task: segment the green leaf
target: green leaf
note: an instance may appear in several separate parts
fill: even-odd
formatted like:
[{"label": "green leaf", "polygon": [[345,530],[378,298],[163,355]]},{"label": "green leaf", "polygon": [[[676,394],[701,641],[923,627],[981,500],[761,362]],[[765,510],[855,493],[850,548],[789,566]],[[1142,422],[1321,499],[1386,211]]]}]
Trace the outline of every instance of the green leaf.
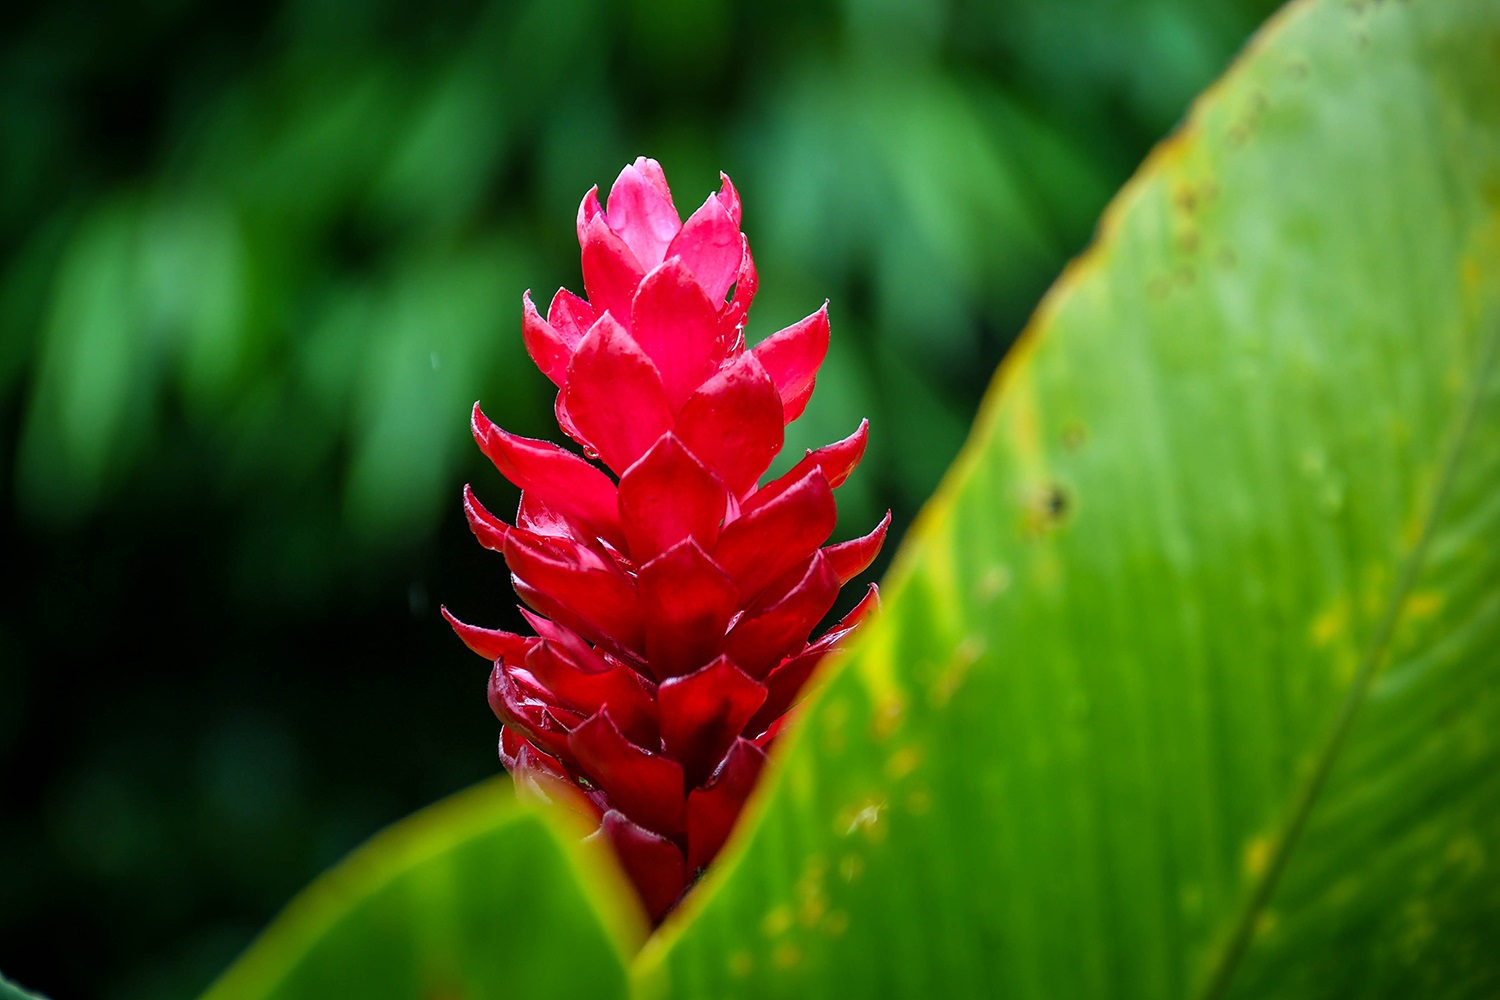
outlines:
[{"label": "green leaf", "polygon": [[653,997],[1006,997],[1495,996],[1500,986],[1500,616],[1500,198],[1500,5],[1491,0],[1296,3],[1264,30],[1106,212],[1096,245],[1063,275],[1000,373],[970,443],[904,546],[887,590],[887,608],[807,707],[727,854],[635,962],[638,994]]},{"label": "green leaf", "polygon": [[25,990],[2,974],[0,974],[0,1000],[46,1000],[41,995]]},{"label": "green leaf", "polygon": [[303,893],[207,993],[205,1000],[451,997],[623,997],[628,989],[623,955],[634,952],[644,931],[644,920],[617,873],[573,828],[514,799],[508,777],[484,783],[426,810],[379,835]]}]

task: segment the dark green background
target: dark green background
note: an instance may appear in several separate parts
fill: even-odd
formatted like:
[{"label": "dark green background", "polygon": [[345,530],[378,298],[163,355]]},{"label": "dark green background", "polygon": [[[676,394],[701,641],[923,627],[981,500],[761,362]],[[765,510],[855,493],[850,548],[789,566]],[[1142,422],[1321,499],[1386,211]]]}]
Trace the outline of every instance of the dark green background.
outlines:
[{"label": "dark green background", "polygon": [[516,499],[468,441],[466,408],[477,397],[504,427],[553,438],[550,385],[527,363],[519,341],[520,292],[580,286],[572,222],[581,193],[643,152],[661,159],[686,214],[729,172],[740,188],[762,288],[749,330],[754,340],[830,301],[835,348],[792,447],[824,443],[871,417],[871,454],[842,494],[841,538],[865,530],[889,505],[899,535],[956,450],[991,370],[1062,263],[1085,244],[1098,210],[1273,5],[1163,2],[713,2],[349,3],[321,0],[223,5],[165,0],[152,4],[50,3],[0,14],[0,565],[7,581],[0,621],[0,970],[57,996],[174,997],[196,993],[300,886],[376,829],[497,769],[483,664],[462,650],[436,615],[440,601],[479,624],[516,625],[503,564],[468,537],[457,499],[465,480],[500,512]]}]

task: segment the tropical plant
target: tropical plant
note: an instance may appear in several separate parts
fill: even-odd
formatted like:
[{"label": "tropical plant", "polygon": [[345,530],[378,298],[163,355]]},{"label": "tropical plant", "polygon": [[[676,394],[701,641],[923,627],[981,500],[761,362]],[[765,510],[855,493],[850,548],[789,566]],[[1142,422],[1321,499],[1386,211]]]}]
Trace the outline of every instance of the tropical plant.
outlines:
[{"label": "tropical plant", "polygon": [[1105,211],[1094,245],[1062,274],[999,371],[962,455],[905,539],[884,587],[885,610],[813,680],[817,689],[780,741],[730,843],[682,903],[654,932],[610,855],[554,811],[515,800],[502,779],[465,792],[384,833],[312,886],[212,988],[210,998],[477,996],[722,997],[736,996],[1483,997],[1500,993],[1500,545],[1500,85],[1500,5],[1492,0],[1297,0],[1266,27]]}]

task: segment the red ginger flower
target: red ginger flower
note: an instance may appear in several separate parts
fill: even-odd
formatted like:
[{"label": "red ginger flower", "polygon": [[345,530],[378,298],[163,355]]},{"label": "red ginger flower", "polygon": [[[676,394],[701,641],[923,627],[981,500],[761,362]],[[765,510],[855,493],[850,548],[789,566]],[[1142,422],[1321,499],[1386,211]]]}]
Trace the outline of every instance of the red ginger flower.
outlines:
[{"label": "red ginger flower", "polygon": [[488,698],[502,724],[499,755],[521,790],[548,796],[562,784],[582,792],[564,797],[598,822],[656,922],[721,848],[760,772],[767,749],[818,661],[845,638],[878,601],[875,585],[843,621],[813,642],[809,633],[832,606],[841,586],[869,566],[884,541],[890,514],[866,537],[824,547],[837,521],[833,490],[851,474],[866,447],[867,422],[846,439],[812,451],[785,476],[757,485],[783,444],[784,426],[803,412],[828,345],[827,306],[747,351],[742,332],[757,279],[730,179],[683,223],[658,163],[642,157],[619,174],[604,208],[590,189],[577,216],[586,300],[560,289],[543,320],[526,294],[522,329],[530,356],[559,389],[555,410],[561,427],[619,480],[560,446],[507,434],[474,408],[473,433],[484,454],[523,492],[515,526],[500,521],[466,489],[465,511],[480,543],[504,554],[534,637],[449,622],[471,649],[494,663]]}]

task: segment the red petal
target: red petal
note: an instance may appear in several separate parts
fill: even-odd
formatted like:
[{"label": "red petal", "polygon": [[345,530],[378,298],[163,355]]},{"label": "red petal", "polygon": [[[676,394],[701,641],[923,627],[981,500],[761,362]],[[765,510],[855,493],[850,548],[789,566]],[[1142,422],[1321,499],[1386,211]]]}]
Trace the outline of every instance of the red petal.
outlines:
[{"label": "red petal", "polygon": [[709,665],[688,675],[663,681],[658,690],[661,734],[665,753],[682,763],[688,788],[701,784],[724,756],[766,697],[766,689],[738,668],[729,658],[721,656]]},{"label": "red petal", "polygon": [[443,607],[439,610],[458,636],[469,649],[489,661],[507,657],[517,662],[523,661],[530,647],[536,640],[530,637],[521,636],[500,630],[492,630],[470,625],[459,620]]},{"label": "red petal", "polygon": [[853,608],[816,643],[820,645],[833,638],[833,642],[843,638],[880,608],[880,603],[878,586],[872,582],[858,604]]},{"label": "red petal", "polygon": [[590,671],[604,670],[606,666],[603,655],[574,632],[522,606],[517,609],[525,619],[535,630],[541,638],[563,648],[566,655],[582,669]]},{"label": "red petal", "polygon": [[745,728],[746,732],[758,734],[766,730],[801,699],[808,677],[825,656],[841,647],[842,641],[849,636],[862,621],[879,606],[878,589],[875,584],[871,584],[864,597],[841,621],[815,642],[771,671],[765,681],[767,699]]},{"label": "red petal", "polygon": [[570,354],[587,331],[597,319],[595,312],[588,302],[566,289],[559,289],[549,307],[547,321],[566,344]]},{"label": "red petal", "polygon": [[743,254],[743,243],[738,225],[733,221],[719,197],[715,194],[709,196],[705,202],[685,223],[666,251],[666,258],[680,257],[712,302],[718,305],[723,303],[727,292],[740,268]]},{"label": "red petal", "polygon": [[686,538],[694,538],[707,550],[718,540],[720,524],[725,515],[728,493],[719,478],[682,445],[675,435],[668,433],[622,475],[618,489],[620,519],[631,557],[640,565]]},{"label": "red petal", "polygon": [[761,362],[777,387],[785,412],[784,420],[789,423],[801,415],[813,390],[816,375],[828,349],[830,334],[826,301],[824,306],[810,316],[774,334],[756,346],[752,352]]},{"label": "red petal", "polygon": [[582,446],[587,454],[592,451],[592,445],[588,443],[583,433],[576,427],[570,414],[567,409],[567,397],[560,391],[554,398],[554,412],[557,422],[562,430],[571,438]]},{"label": "red petal", "polygon": [[783,731],[792,717],[789,713],[777,719],[761,734],[753,738],[752,743],[764,752],[768,753],[778,735]]},{"label": "red petal", "polygon": [[610,468],[620,472],[629,467],[673,425],[658,370],[627,331],[610,315],[602,316],[580,343],[569,368],[562,396],[572,423],[586,441]]},{"label": "red petal", "polygon": [[672,258],[646,275],[637,292],[632,307],[631,334],[655,364],[673,413],[716,371],[726,352],[721,339],[718,309],[680,259]]},{"label": "red petal", "polygon": [[858,429],[849,437],[814,450],[808,450],[804,458],[783,476],[761,487],[744,502],[741,514],[747,514],[772,500],[800,481],[813,468],[821,469],[831,488],[836,489],[845,482],[860,462],[865,450],[868,434],[868,420],[862,420]]},{"label": "red petal", "polygon": [[836,600],[839,588],[839,579],[820,552],[813,556],[805,573],[785,594],[773,603],[769,601],[747,611],[730,633],[725,643],[725,652],[752,678],[763,678],[775,666],[804,643],[811,631]]},{"label": "red petal", "polygon": [[641,614],[645,621],[645,646],[648,666],[659,680],[691,672],[713,660],[721,651],[730,619],[738,608],[739,590],[694,540],[688,538],[640,567],[637,580]]},{"label": "red petal", "polygon": [[866,570],[876,557],[881,549],[891,522],[891,515],[889,511],[873,531],[864,536],[824,548],[823,553],[843,585]]},{"label": "red petal", "polygon": [[520,499],[516,521],[516,526],[536,534],[575,537],[571,526],[567,519],[541,501],[535,493],[523,493]]},{"label": "red petal", "polygon": [[626,243],[609,228],[604,216],[596,216],[588,223],[582,245],[582,268],[585,287],[590,305],[598,316],[608,312],[623,324],[629,322],[631,301],[645,271]]},{"label": "red petal", "polygon": [[464,510],[471,530],[482,546],[493,551],[502,551],[504,538],[510,527],[489,512],[475,497],[470,486],[466,485],[464,491]]},{"label": "red petal", "polygon": [[504,768],[514,776],[522,769],[544,773],[565,783],[573,784],[562,764],[555,758],[541,751],[532,744],[512,726],[502,726],[500,742],[500,758]]},{"label": "red petal", "polygon": [[801,699],[808,677],[826,655],[842,647],[842,642],[853,633],[858,625],[879,606],[878,589],[875,584],[871,584],[865,596],[841,621],[815,642],[771,671],[766,679],[767,699],[760,709],[747,725],[745,731],[751,733],[767,732],[774,722],[792,708]]},{"label": "red petal", "polygon": [[653,924],[659,923],[671,909],[686,887],[687,875],[681,850],[669,840],[633,822],[617,809],[605,814],[599,832],[588,839],[602,835],[609,841],[622,867],[636,888]]},{"label": "red petal", "polygon": [[538,313],[528,290],[523,295],[523,341],[530,356],[539,369],[547,378],[560,387],[564,385],[567,366],[571,355],[570,346],[564,336]]},{"label": "red petal", "polygon": [[[499,732],[499,762],[516,782],[516,792],[522,792],[522,775],[537,771],[543,771],[567,784],[567,789],[572,795],[559,796],[567,805],[596,824],[605,811],[612,807],[608,796],[598,787],[582,789],[563,763],[536,748],[512,726],[502,726]],[[549,786],[548,792],[558,786]]]},{"label": "red petal", "polygon": [[605,657],[574,632],[523,607],[518,609],[523,618],[534,628],[540,637],[561,648],[565,655],[581,669],[596,672],[607,668]]},{"label": "red petal", "polygon": [[568,745],[579,765],[611,798],[627,816],[651,830],[668,835],[682,833],[686,824],[682,767],[678,763],[666,757],[646,751],[624,738],[605,709],[586,720],[568,736]]},{"label": "red petal", "polygon": [[747,733],[765,732],[775,720],[790,711],[801,699],[808,678],[823,658],[843,647],[843,641],[880,606],[880,591],[873,583],[854,607],[818,640],[771,671],[765,680],[765,703],[744,728]]},{"label": "red petal", "polygon": [[737,191],[727,174],[720,172],[721,188],[717,195],[726,212],[733,223],[737,228],[742,224],[741,200]]},{"label": "red petal", "polygon": [[540,636],[560,647],[564,653],[585,670],[604,669],[601,664],[623,665],[634,671],[650,691],[655,692],[655,682],[646,671],[643,658],[640,654],[628,651],[620,652],[613,649],[595,648],[574,631],[537,614],[524,606],[520,606],[519,610],[525,620],[535,628]]},{"label": "red petal", "polygon": [[747,723],[744,731],[759,735],[797,703],[812,672],[831,650],[830,647],[809,646],[801,653],[786,660],[767,675],[764,684],[767,694],[764,704]]},{"label": "red petal", "polygon": [[730,491],[738,498],[750,490],[780,450],[785,436],[780,398],[768,374],[752,355],[745,353],[717,373],[686,401],[678,418],[676,433],[686,447],[717,472]]},{"label": "red petal", "polygon": [[645,745],[655,745],[658,739],[657,713],[652,697],[637,674],[627,667],[610,664],[594,651],[582,662],[569,650],[547,641],[537,641],[525,657],[526,670],[562,704],[584,716],[591,715],[607,705],[620,730],[633,741]]},{"label": "red petal", "polygon": [[742,262],[736,277],[733,297],[720,318],[721,334],[728,351],[735,351],[743,347],[743,332],[748,312],[758,286],[758,274],[749,248],[748,239],[742,236]]},{"label": "red petal", "polygon": [[594,671],[605,669],[609,665],[623,663],[644,680],[650,690],[654,690],[654,682],[645,672],[644,663],[640,655],[623,649],[612,649],[607,654],[591,645],[570,627],[566,627],[544,617],[521,605],[518,609],[523,618],[535,629],[539,636],[559,647],[563,653],[582,669]]},{"label": "red petal", "polygon": [[630,248],[642,265],[649,269],[662,261],[667,247],[682,228],[680,215],[673,204],[663,171],[656,161],[641,157],[620,173],[611,189],[607,201],[607,218],[610,226]]},{"label": "red petal", "polygon": [[594,218],[604,214],[604,210],[598,198],[598,189],[596,184],[586,194],[580,204],[577,217],[577,234],[580,245],[586,242],[589,225]]},{"label": "red petal", "polygon": [[503,767],[508,771],[513,770],[520,747],[524,744],[528,745],[523,737],[519,736],[514,729],[502,726],[499,744],[499,756]]},{"label": "red petal", "polygon": [[476,402],[472,420],[474,436],[484,454],[506,478],[525,492],[535,493],[541,503],[619,547],[624,544],[619,524],[616,488],[607,475],[581,458],[551,443],[513,435],[499,428],[486,418]]},{"label": "red petal", "polygon": [[742,602],[747,603],[774,580],[808,558],[831,534],[837,522],[837,510],[830,487],[820,471],[815,468],[770,500],[725,526],[712,556],[740,588]]},{"label": "red petal", "polygon": [[[502,759],[514,782],[519,797],[561,804],[577,813],[590,823],[597,823],[602,819],[603,807],[581,791],[559,761],[541,751],[523,738],[517,737],[518,746],[508,762],[502,749]],[[508,726],[502,729],[502,748],[507,734],[514,734]]]},{"label": "red petal", "polygon": [[708,784],[691,792],[688,804],[688,869],[696,874],[706,868],[723,846],[754,787],[765,761],[765,754],[750,741],[739,739],[733,745]]},{"label": "red petal", "polygon": [[506,538],[504,554],[520,595],[539,611],[597,643],[617,644],[638,651],[643,643],[637,597],[629,577],[570,540],[513,529]]},{"label": "red petal", "polygon": [[510,671],[498,663],[491,673],[488,689],[489,703],[496,716],[507,726],[514,727],[521,736],[553,756],[559,758],[569,755],[568,730],[543,703],[523,691]]}]

